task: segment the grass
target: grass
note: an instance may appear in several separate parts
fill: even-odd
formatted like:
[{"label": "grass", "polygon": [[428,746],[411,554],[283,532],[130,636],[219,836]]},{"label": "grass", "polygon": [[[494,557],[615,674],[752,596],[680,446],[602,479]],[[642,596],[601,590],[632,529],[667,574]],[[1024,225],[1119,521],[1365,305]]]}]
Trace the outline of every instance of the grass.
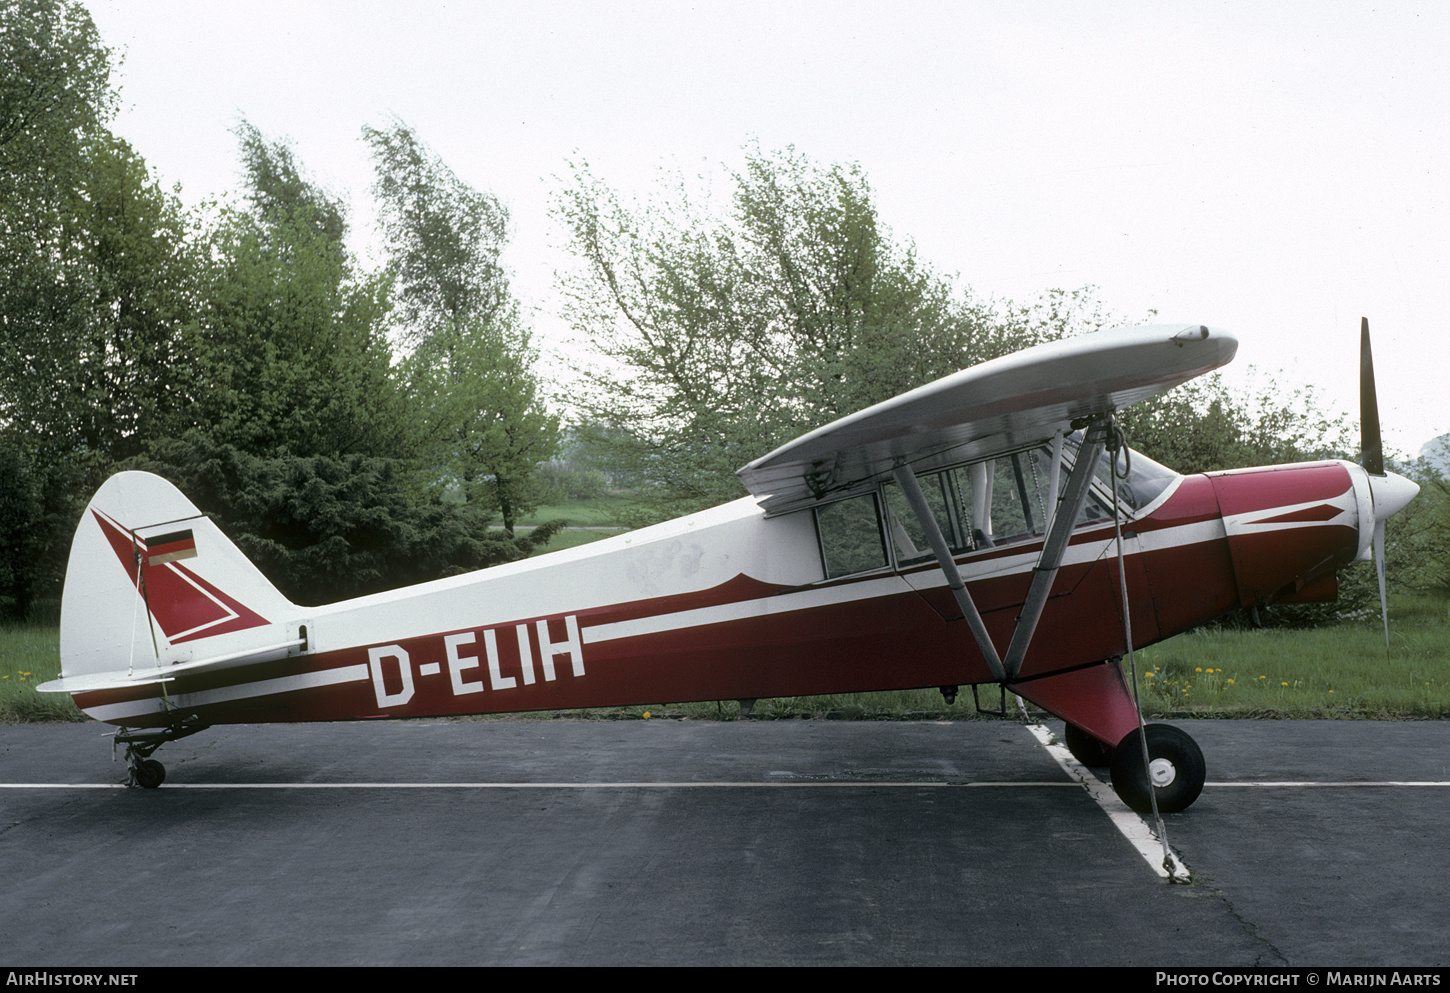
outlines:
[{"label": "grass", "polygon": [[[1200,630],[1136,652],[1144,712],[1151,718],[1311,718],[1424,719],[1450,716],[1450,600],[1398,596],[1391,601],[1391,650],[1387,658],[1378,612],[1312,630]],[[58,634],[54,626],[0,626],[0,723],[86,720],[67,696],[35,693],[34,685],[59,675]],[[950,706],[936,689],[827,696],[763,699],[754,705],[756,719],[969,719],[976,716],[970,688],[964,687]],[[548,712],[532,716],[597,719],[731,719],[741,716],[736,700]],[[982,705],[995,710],[1000,698],[995,687],[980,687]],[[590,540],[604,535],[599,532],[566,532]]]},{"label": "grass", "polygon": [[596,499],[574,501],[538,507],[530,514],[522,518],[516,523],[527,526],[537,525],[556,519],[564,519],[569,527],[613,526],[622,528],[631,515],[638,512],[638,501],[630,495],[607,495]]},{"label": "grass", "polygon": [[1392,600],[1390,652],[1386,653],[1382,623],[1377,610],[1325,627],[1303,630],[1204,630],[1180,636],[1136,653],[1145,710],[1161,717],[1273,717],[1442,718],[1450,715],[1450,603],[1442,599],[1398,597]]},{"label": "grass", "polygon": [[88,720],[67,695],[36,693],[34,686],[59,676],[58,629],[52,626],[31,625],[0,626],[0,722],[9,723],[83,721]]},{"label": "grass", "polygon": [[622,532],[627,529],[619,528],[604,530],[594,530],[570,529],[557,532],[544,547],[536,550],[533,555],[544,554],[593,542]]}]

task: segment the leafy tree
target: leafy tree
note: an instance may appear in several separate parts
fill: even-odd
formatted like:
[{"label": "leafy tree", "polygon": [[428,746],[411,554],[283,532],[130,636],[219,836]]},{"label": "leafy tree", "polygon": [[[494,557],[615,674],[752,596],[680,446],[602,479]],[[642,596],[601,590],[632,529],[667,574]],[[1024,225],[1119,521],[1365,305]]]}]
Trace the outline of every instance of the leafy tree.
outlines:
[{"label": "leafy tree", "polygon": [[10,424],[24,429],[31,443],[55,454],[87,452],[109,462],[139,452],[146,440],[172,432],[189,419],[194,382],[183,335],[195,307],[196,261],[188,241],[188,222],[176,198],[159,190],[141,159],[123,140],[103,136],[88,143],[74,198],[46,253],[29,259],[30,291],[10,295],[5,321],[14,360],[6,396]]},{"label": "leafy tree", "polygon": [[257,454],[405,456],[411,452],[415,435],[404,395],[392,372],[392,352],[387,340],[388,286],[386,278],[360,272],[342,242],[347,228],[341,204],[304,178],[288,145],[267,140],[249,124],[238,127],[251,211],[226,211],[210,236],[207,255],[212,261],[202,293],[204,303],[194,331],[205,389],[200,416],[217,440]]},{"label": "leafy tree", "polygon": [[1422,488],[1414,501],[1386,523],[1386,578],[1399,588],[1450,598],[1450,479],[1423,458],[1408,470]]},{"label": "leafy tree", "polygon": [[187,243],[191,224],[174,197],[161,191],[137,153],[106,130],[117,104],[110,85],[111,53],[101,43],[83,5],[55,0],[0,0],[0,316],[0,338],[7,360],[0,364],[0,442],[12,471],[4,563],[12,587],[0,609],[22,617],[30,606],[56,600],[71,533],[83,502],[115,460],[140,450],[147,440],[178,429],[191,417],[189,371],[179,344],[194,306],[195,260]]},{"label": "leafy tree", "polygon": [[43,518],[43,496],[40,483],[28,460],[15,446],[0,446],[0,546],[7,552],[0,560],[0,616],[24,618],[29,615],[37,592],[38,578],[34,564],[44,552],[45,536],[38,524]]},{"label": "leafy tree", "polygon": [[1330,458],[1351,458],[1356,442],[1344,416],[1326,413],[1318,394],[1311,386],[1285,390],[1271,384],[1255,386],[1241,395],[1232,392],[1217,373],[1195,380],[1123,411],[1119,416],[1132,447],[1184,474]]},{"label": "leafy tree", "polygon": [[157,444],[149,455],[131,461],[130,467],[155,472],[171,480],[205,510],[289,599],[312,606],[477,569],[521,558],[547,543],[558,525],[546,525],[518,538],[488,527],[485,514],[472,508],[418,502],[412,481],[398,460],[356,454],[344,456],[254,456],[195,431]]},{"label": "leafy tree", "polygon": [[771,153],[749,149],[744,170],[732,176],[733,196],[726,210],[693,204],[682,180],[645,206],[629,208],[581,163],[556,205],[582,266],[566,278],[570,321],[593,354],[579,369],[581,429],[607,469],[650,480],[658,496],[650,507],[651,517],[686,511],[741,495],[733,470],[800,433],[967,365],[1107,322],[1088,292],[1054,293],[1028,306],[981,304],[920,260],[911,245],[895,241],[878,218],[871,189],[858,167],[816,165],[792,149]]},{"label": "leafy tree", "polygon": [[405,339],[414,349],[402,367],[423,417],[429,466],[438,482],[459,482],[468,498],[500,513],[506,529],[512,533],[517,518],[537,504],[536,470],[558,447],[558,423],[544,408],[535,365],[538,360],[499,261],[507,231],[507,212],[497,200],[466,185],[400,121],[385,130],[364,127],[363,133],[373,150],[383,227],[388,241],[388,273],[393,277]]},{"label": "leafy tree", "polygon": [[72,184],[67,181],[79,167],[84,141],[101,135],[116,109],[117,97],[110,84],[111,53],[101,42],[86,7],[75,0],[0,0],[0,161],[0,210],[23,212],[27,206],[65,192]]},{"label": "leafy tree", "polygon": [[[111,416],[112,390],[148,365],[157,339],[171,332],[157,327],[161,300],[178,282],[171,267],[150,289],[140,269],[175,250],[178,209],[151,183],[138,156],[105,130],[117,102],[109,84],[111,52],[101,45],[87,11],[77,3],[11,0],[0,7],[0,246],[0,335],[8,358],[0,367],[0,422],[26,449],[45,447],[57,458],[79,451],[107,456],[113,448],[132,444],[146,413],[134,408]],[[144,405],[149,401],[124,387],[116,398],[119,405]]]}]

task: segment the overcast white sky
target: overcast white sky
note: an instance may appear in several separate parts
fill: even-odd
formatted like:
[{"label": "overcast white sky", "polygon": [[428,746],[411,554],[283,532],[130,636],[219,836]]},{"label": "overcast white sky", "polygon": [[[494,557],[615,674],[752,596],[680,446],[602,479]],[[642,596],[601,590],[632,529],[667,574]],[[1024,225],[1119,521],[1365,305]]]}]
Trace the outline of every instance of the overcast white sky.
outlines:
[{"label": "overcast white sky", "polygon": [[859,161],[873,184],[883,220],[941,272],[955,273],[979,295],[1022,300],[1049,288],[1093,285],[1113,312],[1220,326],[1240,335],[1239,370],[1250,365],[1287,383],[1318,385],[1331,405],[1357,419],[1358,319],[1370,317],[1386,440],[1406,452],[1450,428],[1444,381],[1450,355],[1444,324],[1450,203],[1450,5],[1441,3],[1259,2],[924,2],[453,2],[88,0],[104,42],[123,52],[121,133],[190,202],[238,188],[235,122],[243,116],[269,136],[290,138],[307,171],[350,200],[360,235],[370,236],[370,165],[359,128],[404,118],[463,179],[498,196],[513,212],[513,280],[546,346],[569,337],[556,315],[553,274],[568,263],[548,207],[571,158],[583,157],[616,190],[647,194],[661,165],[693,172],[737,167],[748,140],[770,149],[790,144],[819,162]]}]

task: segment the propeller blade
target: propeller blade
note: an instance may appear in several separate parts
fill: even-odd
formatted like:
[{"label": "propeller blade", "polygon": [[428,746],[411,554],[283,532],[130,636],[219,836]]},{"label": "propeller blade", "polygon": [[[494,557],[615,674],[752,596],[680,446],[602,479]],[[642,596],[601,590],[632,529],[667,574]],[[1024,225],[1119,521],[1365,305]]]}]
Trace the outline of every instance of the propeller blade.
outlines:
[{"label": "propeller blade", "polygon": [[1385,525],[1383,519],[1376,519],[1373,535],[1373,555],[1377,575],[1387,656],[1388,657],[1390,649],[1385,570]]},{"label": "propeller blade", "polygon": [[1361,401],[1361,463],[1367,472],[1375,476],[1384,476],[1383,450],[1380,428],[1368,323],[1367,318],[1362,318],[1360,387]]}]

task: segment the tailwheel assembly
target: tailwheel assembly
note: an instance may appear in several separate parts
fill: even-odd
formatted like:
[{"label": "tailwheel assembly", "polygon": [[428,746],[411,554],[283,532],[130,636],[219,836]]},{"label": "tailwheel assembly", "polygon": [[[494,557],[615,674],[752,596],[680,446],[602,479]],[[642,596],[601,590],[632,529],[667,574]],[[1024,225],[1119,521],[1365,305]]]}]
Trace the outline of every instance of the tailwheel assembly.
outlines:
[{"label": "tailwheel assembly", "polygon": [[131,770],[131,776],[135,785],[145,788],[155,788],[160,786],[165,778],[165,767],[160,761],[153,759],[146,759],[133,763]]},{"label": "tailwheel assembly", "polygon": [[[1206,780],[1206,768],[1201,749],[1186,732],[1167,724],[1149,724],[1141,729],[1135,729],[1124,737],[1112,754],[1110,769],[1112,788],[1130,808],[1141,813],[1151,811],[1154,798],[1160,813],[1183,811],[1199,796]],[[1146,731],[1148,762],[1144,768],[1142,737]]]},{"label": "tailwheel assembly", "polygon": [[149,728],[143,729],[121,728],[113,738],[113,753],[117,746],[124,745],[128,771],[126,785],[154,789],[163,784],[166,775],[165,768],[160,761],[150,758],[151,754],[163,744],[182,738],[206,729],[210,726],[193,716],[174,723],[164,728]]}]

